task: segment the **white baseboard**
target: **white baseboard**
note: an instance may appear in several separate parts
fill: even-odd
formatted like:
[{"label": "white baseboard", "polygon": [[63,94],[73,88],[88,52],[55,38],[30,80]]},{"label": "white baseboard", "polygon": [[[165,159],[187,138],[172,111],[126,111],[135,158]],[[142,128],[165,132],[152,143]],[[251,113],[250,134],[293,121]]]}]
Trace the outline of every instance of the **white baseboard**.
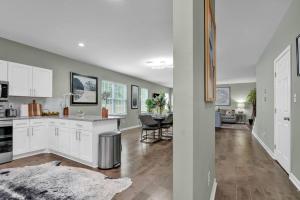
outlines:
[{"label": "white baseboard", "polygon": [[295,185],[298,190],[299,192],[300,190],[300,180],[298,180],[298,178],[292,173],[290,173],[289,176],[290,181]]},{"label": "white baseboard", "polygon": [[210,198],[210,200],[215,200],[215,198],[217,187],[217,182],[215,178],[214,181],[211,193]]},{"label": "white baseboard", "polygon": [[254,131],[252,131],[252,135],[256,138],[261,145],[267,152],[271,157],[272,159],[276,160],[276,158],[274,152],[264,143]]},{"label": "white baseboard", "polygon": [[28,157],[31,156],[40,155],[38,154],[48,153],[47,149],[42,149],[44,150],[40,150],[32,152],[22,154],[16,155],[13,156],[13,160],[15,160]]},{"label": "white baseboard", "polygon": [[137,126],[133,126],[121,129],[121,131],[132,130],[130,129],[140,128],[142,126],[140,125],[135,125]]}]

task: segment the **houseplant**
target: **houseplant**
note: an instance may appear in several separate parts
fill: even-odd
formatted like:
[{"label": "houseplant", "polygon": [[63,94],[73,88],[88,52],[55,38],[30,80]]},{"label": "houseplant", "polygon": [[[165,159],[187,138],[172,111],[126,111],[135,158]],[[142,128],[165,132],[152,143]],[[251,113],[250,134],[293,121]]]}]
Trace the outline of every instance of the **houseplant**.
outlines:
[{"label": "houseplant", "polygon": [[252,125],[253,125],[253,122],[256,116],[256,89],[254,89],[250,91],[247,97],[247,103],[251,104],[252,106],[252,114],[250,119],[249,120],[249,124]]},{"label": "houseplant", "polygon": [[165,93],[160,93],[160,95],[154,98],[154,101],[160,115],[161,115],[165,108],[166,104],[166,100]]},{"label": "houseplant", "polygon": [[146,103],[147,108],[147,112],[150,113],[151,113],[156,106],[154,100],[155,99],[150,98],[152,99],[148,98],[150,99],[147,99],[145,103]]},{"label": "houseplant", "polygon": [[101,116],[104,118],[108,118],[108,109],[106,108],[108,103],[108,99],[111,95],[111,93],[109,92],[103,92],[101,96],[102,100],[105,102],[105,106],[103,108],[102,106],[101,112]]}]

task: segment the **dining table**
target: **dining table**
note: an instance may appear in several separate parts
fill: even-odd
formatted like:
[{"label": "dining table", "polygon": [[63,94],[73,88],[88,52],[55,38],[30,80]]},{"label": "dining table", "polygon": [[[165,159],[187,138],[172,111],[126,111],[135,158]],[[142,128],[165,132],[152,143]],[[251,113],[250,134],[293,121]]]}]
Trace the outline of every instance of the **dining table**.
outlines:
[{"label": "dining table", "polygon": [[159,140],[162,140],[162,130],[161,126],[162,122],[166,119],[166,116],[164,115],[152,115],[152,118],[156,121],[158,122],[159,130]]}]

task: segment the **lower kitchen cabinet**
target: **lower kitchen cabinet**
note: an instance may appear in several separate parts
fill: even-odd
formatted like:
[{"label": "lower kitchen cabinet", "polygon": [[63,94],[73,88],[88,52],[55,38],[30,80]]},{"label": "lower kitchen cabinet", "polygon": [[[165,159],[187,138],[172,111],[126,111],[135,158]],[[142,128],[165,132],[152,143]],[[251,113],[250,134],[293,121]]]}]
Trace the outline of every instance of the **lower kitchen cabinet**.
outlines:
[{"label": "lower kitchen cabinet", "polygon": [[71,129],[71,135],[70,143],[71,149],[71,156],[75,157],[88,162],[92,162],[93,160],[92,155],[92,133],[89,131],[75,129]]},{"label": "lower kitchen cabinet", "polygon": [[57,132],[58,128],[55,126],[50,125],[48,129],[49,131],[49,136],[48,145],[49,149],[56,151],[58,151],[58,147],[59,141]]},{"label": "lower kitchen cabinet", "polygon": [[34,126],[36,127],[31,127],[30,144],[30,150],[32,151],[36,151],[40,150],[45,149],[47,145],[46,144],[47,140],[44,138],[47,138],[47,127],[43,126]]},{"label": "lower kitchen cabinet", "polygon": [[70,138],[69,129],[67,128],[63,128],[59,127],[57,132],[58,136],[58,151],[65,154],[70,154]]},{"label": "lower kitchen cabinet", "polygon": [[13,120],[13,154],[16,158],[27,155],[29,156],[33,153],[44,152],[48,152],[47,149],[51,152],[88,165],[94,167],[96,167],[98,163],[98,134],[107,131],[112,131],[117,129],[117,120],[94,122],[96,123],[75,120],[53,119],[33,119],[23,120]]},{"label": "lower kitchen cabinet", "polygon": [[44,149],[46,148],[46,142],[45,138],[47,137],[47,131],[46,127],[42,126],[31,127],[27,126],[29,127],[18,127],[13,129],[13,154],[16,155],[27,153]]},{"label": "lower kitchen cabinet", "polygon": [[26,153],[30,151],[30,141],[29,128],[27,127],[21,127],[17,128],[13,128],[13,154],[16,155],[22,154]]},{"label": "lower kitchen cabinet", "polygon": [[70,155],[74,157],[78,157],[79,159],[80,155],[80,143],[79,139],[78,130],[74,129],[70,129],[70,148],[71,150]]}]

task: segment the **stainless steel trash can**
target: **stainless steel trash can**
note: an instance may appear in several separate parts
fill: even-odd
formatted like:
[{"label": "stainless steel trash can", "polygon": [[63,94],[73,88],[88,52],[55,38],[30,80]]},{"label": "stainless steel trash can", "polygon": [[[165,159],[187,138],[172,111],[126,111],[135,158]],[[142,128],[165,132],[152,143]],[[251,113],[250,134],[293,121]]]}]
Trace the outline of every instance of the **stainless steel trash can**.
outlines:
[{"label": "stainless steel trash can", "polygon": [[99,135],[99,141],[98,160],[98,167],[101,169],[109,169],[119,167],[121,164],[121,132],[106,132]]}]

